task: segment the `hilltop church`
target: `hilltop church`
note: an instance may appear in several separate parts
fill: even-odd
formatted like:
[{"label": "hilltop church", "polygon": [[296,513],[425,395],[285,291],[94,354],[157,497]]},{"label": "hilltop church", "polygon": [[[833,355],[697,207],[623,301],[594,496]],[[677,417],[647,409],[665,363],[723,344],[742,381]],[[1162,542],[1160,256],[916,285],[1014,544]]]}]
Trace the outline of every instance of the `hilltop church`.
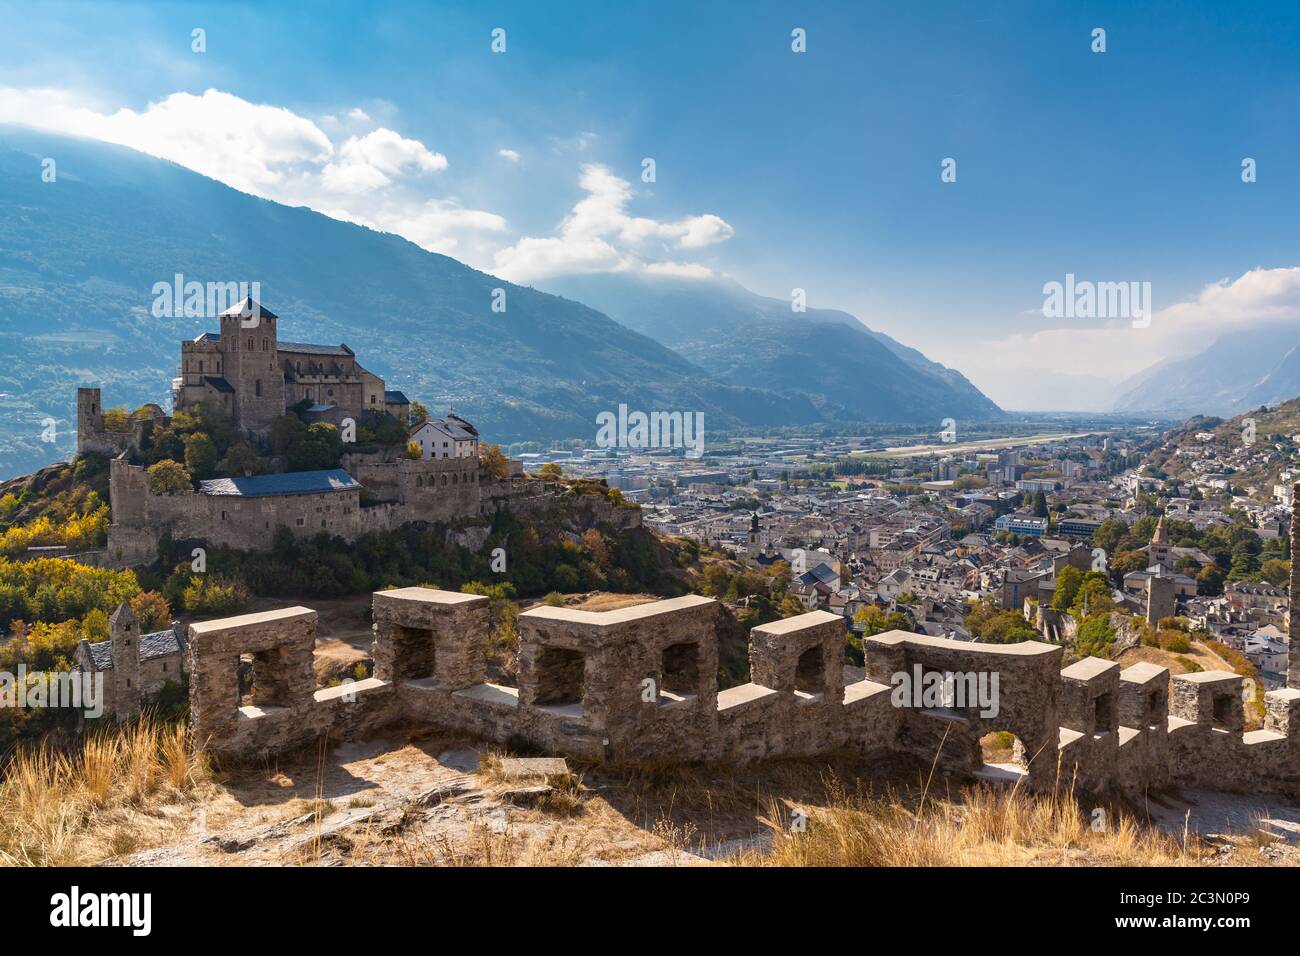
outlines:
[{"label": "hilltop church", "polygon": [[[156,491],[139,454],[148,434],[172,421],[160,407],[150,403],[108,428],[99,387],[80,387],[77,393],[77,452],[109,455],[111,520],[104,563],[124,567],[154,560],[162,535],[175,541],[267,551],[281,527],[300,537],[323,533],[353,541],[368,532],[392,530],[410,522],[447,522],[491,516],[500,507],[544,507],[551,490],[545,483],[526,482],[519,461],[506,461],[504,473],[485,470],[479,454],[479,432],[471,422],[449,411],[447,417],[421,422],[404,446],[347,447],[336,469],[202,478],[194,490]],[[386,390],[384,381],[363,367],[347,344],[333,346],[279,341],[276,315],[249,298],[220,315],[220,329],[182,343],[180,374],[173,382],[173,408],[179,412],[218,407],[264,450],[274,421],[287,414],[338,426],[372,411],[408,421],[411,404],[401,392]]]},{"label": "hilltop church", "polygon": [[363,412],[386,412],[404,422],[410,405],[403,392],[386,390],[384,381],[363,367],[347,344],[327,345],[278,341],[276,315],[250,297],[221,313],[219,332],[206,332],[181,344],[180,376],[173,380],[173,409],[189,411],[200,404],[223,409],[245,431],[265,437],[274,421],[299,402],[309,402],[304,418],[338,425],[344,418],[358,419]]}]

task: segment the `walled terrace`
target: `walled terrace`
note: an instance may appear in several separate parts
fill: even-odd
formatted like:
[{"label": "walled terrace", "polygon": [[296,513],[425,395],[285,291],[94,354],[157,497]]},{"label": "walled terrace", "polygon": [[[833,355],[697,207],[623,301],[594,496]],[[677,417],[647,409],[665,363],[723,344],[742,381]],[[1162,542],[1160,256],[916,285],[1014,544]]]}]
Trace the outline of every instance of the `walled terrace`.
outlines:
[{"label": "walled terrace", "polygon": [[[1061,670],[1063,648],[1041,642],[985,646],[892,630],[866,640],[866,679],[843,683],[844,621],[820,610],[754,628],[749,636],[750,683],[722,690],[717,688],[718,626],[726,610],[709,598],[688,596],[604,612],[540,606],[521,614],[518,687],[488,682],[489,602],[482,597],[425,588],[405,588],[374,593],[373,677],[318,690],[311,670],[317,613],[301,606],[193,624],[189,629],[191,715],[197,742],[214,752],[240,757],[272,755],[319,737],[358,738],[398,721],[427,722],[496,743],[527,743],[554,754],[604,762],[656,758],[686,761],[745,761],[774,756],[807,756],[848,747],[869,755],[904,752],[957,774],[1048,790],[1060,780],[1093,792],[1117,791],[1130,795],[1167,786],[1292,793],[1300,779],[1300,689],[1270,690],[1264,728],[1243,734],[1243,678],[1223,671],[1170,676],[1167,669],[1146,663],[1126,667],[1090,657]],[[916,706],[914,699],[895,690],[901,676],[956,675],[940,705]],[[1015,735],[1011,761],[985,764],[979,740],[995,730]],[[952,689],[978,674],[997,681],[996,708]],[[241,653],[254,657],[253,701],[240,706],[236,675]]]}]

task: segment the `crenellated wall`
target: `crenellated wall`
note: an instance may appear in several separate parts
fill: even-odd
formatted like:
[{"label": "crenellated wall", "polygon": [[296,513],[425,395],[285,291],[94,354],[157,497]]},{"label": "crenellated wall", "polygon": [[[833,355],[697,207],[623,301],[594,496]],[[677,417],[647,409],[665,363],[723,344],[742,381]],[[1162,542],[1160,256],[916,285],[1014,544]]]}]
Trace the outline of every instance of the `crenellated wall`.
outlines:
[{"label": "crenellated wall", "polygon": [[[549,752],[597,760],[740,761],[851,748],[868,754],[907,753],[957,775],[1022,783],[1038,791],[1064,783],[1091,792],[1119,791],[1135,797],[1148,789],[1180,784],[1224,790],[1291,792],[1300,780],[1300,689],[1269,691],[1265,729],[1243,734],[1242,677],[1221,671],[1177,676],[1148,662],[1126,667],[1091,657],[1061,670],[1062,647],[1036,642],[989,646],[891,630],[865,640],[867,680],[843,684],[844,622],[820,610],[754,628],[749,636],[751,683],[717,691],[718,631],[725,609],[712,599],[688,596],[604,612],[540,606],[521,614],[518,688],[487,682],[488,599],[426,588],[402,588],[374,594],[374,677],[338,688],[315,689],[311,669],[316,613],[300,607],[195,624],[190,627],[191,710],[196,739],[215,752],[247,757],[271,754],[324,735],[354,736],[398,720],[426,722],[498,743],[528,743]],[[235,678],[240,653],[254,655],[254,702],[239,707]],[[1014,736],[1006,762],[985,764],[980,739],[998,730]],[[915,690],[938,687],[936,697]]]}]

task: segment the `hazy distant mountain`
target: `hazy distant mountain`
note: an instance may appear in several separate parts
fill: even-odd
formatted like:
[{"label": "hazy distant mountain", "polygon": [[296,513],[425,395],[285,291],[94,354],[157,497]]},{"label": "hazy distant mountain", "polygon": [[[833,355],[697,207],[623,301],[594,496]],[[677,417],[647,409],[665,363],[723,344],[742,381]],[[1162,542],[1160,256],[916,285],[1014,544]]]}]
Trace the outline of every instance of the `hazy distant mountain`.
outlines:
[{"label": "hazy distant mountain", "polygon": [[[261,282],[261,301],[280,316],[280,333],[286,340],[350,345],[365,366],[437,411],[451,401],[493,442],[595,435],[595,414],[626,402],[635,410],[704,410],[707,426],[797,424],[819,420],[811,402],[711,376],[668,348],[585,305],[508,283],[393,236],[250,196],[174,164],[119,147],[13,127],[0,129],[0,478],[64,457],[71,448],[76,385],[103,385],[105,405],[135,407],[148,400],[167,405],[181,340],[218,326],[214,318],[157,318],[151,314],[154,283],[171,281],[176,273],[201,282]],[[43,419],[58,419],[58,441],[51,445],[40,441]],[[506,289],[506,312],[492,312],[492,289]],[[56,159],[56,181],[41,179],[44,157]]]},{"label": "hazy distant mountain", "polygon": [[863,325],[846,311],[822,309],[793,313],[789,302],[757,295],[732,280],[683,278],[620,273],[557,278],[543,283],[549,290],[594,305],[629,327],[658,340],[724,381],[808,395],[827,417],[863,421],[940,422],[945,418],[986,421],[1004,417],[1004,412],[958,372],[928,360],[923,354]]},{"label": "hazy distant mountain", "polygon": [[[1292,345],[1273,368],[1242,397],[1236,410],[1245,411],[1264,405],[1271,405],[1290,400],[1300,395],[1300,345]],[[1294,340],[1300,344],[1300,331]]]},{"label": "hazy distant mountain", "polygon": [[1293,353],[1300,342],[1300,323],[1282,323],[1237,330],[1219,337],[1203,351],[1186,359],[1161,362],[1121,383],[1113,410],[1134,413],[1154,412],[1182,417],[1200,414],[1230,416],[1257,406],[1287,400],[1300,395],[1300,357]]}]

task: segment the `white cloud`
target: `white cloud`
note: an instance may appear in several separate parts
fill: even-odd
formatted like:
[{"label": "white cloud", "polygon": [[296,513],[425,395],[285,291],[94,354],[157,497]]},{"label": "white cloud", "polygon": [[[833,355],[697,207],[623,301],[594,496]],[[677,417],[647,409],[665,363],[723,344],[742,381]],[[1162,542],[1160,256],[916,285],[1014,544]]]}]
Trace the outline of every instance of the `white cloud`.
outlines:
[{"label": "white cloud", "polygon": [[[669,249],[696,249],[729,239],[735,230],[720,217],[710,214],[668,222],[629,215],[626,209],[634,194],[630,183],[599,164],[586,164],[581,168],[580,187],[586,193],[560,224],[558,237],[526,237],[496,254],[496,273],[514,281],[530,281],[559,275],[649,268],[642,249],[654,239]],[[657,271],[708,273],[706,267],[675,263],[656,263]]]},{"label": "white cloud", "polygon": [[273,198],[275,191],[307,169],[328,161],[335,151],[329,137],[312,121],[283,108],[249,102],[227,93],[209,89],[200,96],[179,92],[151,104],[141,113],[124,108],[107,115],[78,105],[70,94],[57,90],[20,90],[0,87],[0,122],[15,122],[119,144],[178,163],[244,191]]},{"label": "white cloud", "polygon": [[[1097,321],[1088,325],[1042,318],[1041,310],[1024,318],[1033,328],[940,359],[954,362],[996,401],[1017,407],[1107,409],[1115,399],[1113,386],[1161,360],[1183,358],[1200,352],[1225,333],[1270,322],[1300,320],[1300,267],[1251,270],[1234,279],[1223,279],[1205,286],[1195,297],[1154,310],[1148,328],[1133,328],[1131,321]],[[1064,400],[1059,388],[1068,382],[1087,383]],[[1151,298],[1160,302],[1160,288],[1154,286]]]},{"label": "white cloud", "polygon": [[734,228],[716,215],[708,214],[686,220],[686,230],[679,240],[680,246],[684,248],[698,248],[724,241],[734,234]]},{"label": "white cloud", "polygon": [[[98,111],[69,90],[0,88],[0,122],[13,122],[122,145],[177,163],[250,194],[291,205],[303,205],[330,216],[400,235],[432,251],[445,253],[519,281],[569,273],[638,269],[676,275],[708,275],[706,266],[674,261],[675,253],[695,251],[729,239],[735,230],[719,216],[708,214],[667,221],[630,215],[626,209],[635,196],[631,184],[594,162],[581,166],[580,185],[584,193],[561,224],[556,236],[510,238],[506,218],[495,212],[464,207],[451,196],[431,197],[431,186],[449,165],[446,155],[384,126],[364,132],[372,117],[360,108],[320,117],[319,123],[283,107],[255,103],[213,88],[199,95],[178,91],[136,110]],[[600,140],[596,133],[584,131],[569,139],[552,141],[559,153],[585,153]],[[511,163],[521,162],[520,152],[504,147],[497,154]],[[395,110],[386,106],[380,113],[391,121]]]},{"label": "white cloud", "polygon": [[[280,107],[251,103],[233,94],[211,89],[198,96],[178,91],[137,111],[125,108],[107,114],[82,106],[74,95],[62,90],[0,88],[0,122],[14,122],[119,144],[177,163],[253,195],[294,205],[305,205],[329,216],[399,234],[433,251],[473,254],[481,264],[490,262],[497,245],[485,247],[474,237],[505,233],[505,219],[492,212],[463,208],[453,201],[411,194],[410,181],[447,169],[448,159],[419,141],[385,128],[349,137],[338,146],[314,121]],[[370,116],[357,107],[345,114],[349,122],[370,122]],[[320,122],[333,130],[341,124],[336,116],[325,116]]]},{"label": "white cloud", "polygon": [[422,172],[437,172],[447,168],[448,162],[444,154],[432,152],[419,141],[404,138],[388,128],[381,128],[361,137],[351,136],[338,150],[336,160],[325,165],[321,172],[322,182],[327,189],[344,192],[367,192],[390,184],[394,177],[405,171]]},{"label": "white cloud", "polygon": [[542,278],[585,273],[621,271],[632,267],[628,257],[608,242],[598,237],[550,237],[546,238],[526,237],[519,240],[515,245],[497,252],[495,274],[515,282],[526,283]]},{"label": "white cloud", "polygon": [[506,219],[500,215],[482,210],[464,208],[452,201],[433,199],[419,206],[390,210],[377,221],[364,223],[402,236],[429,250],[449,255],[465,256],[481,261],[489,258],[493,247],[480,248],[485,236],[505,233],[508,227]]},{"label": "white cloud", "polygon": [[666,261],[646,262],[642,267],[642,271],[650,274],[682,278],[711,278],[717,275],[712,269],[698,264],[681,262]]}]

